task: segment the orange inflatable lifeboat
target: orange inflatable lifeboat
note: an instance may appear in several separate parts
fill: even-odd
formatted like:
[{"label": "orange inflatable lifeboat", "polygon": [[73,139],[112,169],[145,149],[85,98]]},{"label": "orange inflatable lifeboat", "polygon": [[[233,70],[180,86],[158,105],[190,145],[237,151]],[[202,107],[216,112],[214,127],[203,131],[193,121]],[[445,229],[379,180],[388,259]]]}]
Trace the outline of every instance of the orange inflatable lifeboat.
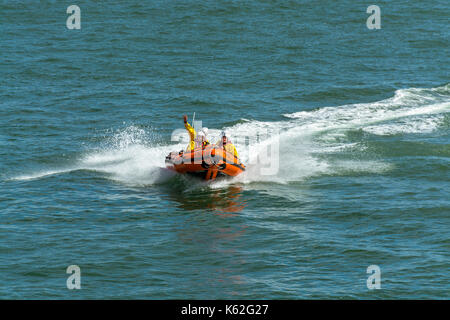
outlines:
[{"label": "orange inflatable lifeboat", "polygon": [[197,175],[207,180],[213,180],[220,176],[236,176],[245,171],[245,166],[241,163],[239,159],[232,154],[219,147],[209,145],[204,148],[200,147],[190,151],[171,152],[165,159],[166,167],[180,173],[187,173]]}]

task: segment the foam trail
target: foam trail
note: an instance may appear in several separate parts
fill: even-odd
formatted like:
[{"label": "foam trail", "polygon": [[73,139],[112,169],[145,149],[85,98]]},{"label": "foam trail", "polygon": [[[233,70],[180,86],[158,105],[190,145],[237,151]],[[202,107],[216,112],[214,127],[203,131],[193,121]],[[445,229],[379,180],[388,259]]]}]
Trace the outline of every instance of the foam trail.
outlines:
[{"label": "foam trail", "polygon": [[[445,114],[450,111],[450,85],[431,89],[416,88],[397,90],[392,98],[372,103],[348,105],[322,108],[310,111],[303,111],[283,115],[289,120],[276,122],[269,122],[247,121],[228,128],[228,131],[250,136],[256,132],[266,131],[278,140],[280,152],[279,163],[280,168],[276,176],[265,176],[260,174],[261,165],[248,166],[247,172],[235,180],[246,183],[258,181],[262,182],[267,181],[282,183],[304,180],[312,176],[323,174],[338,174],[344,172],[383,172],[392,168],[391,164],[378,160],[367,161],[339,160],[332,161],[324,159],[324,155],[329,154],[356,151],[364,151],[367,144],[350,141],[347,136],[348,131],[361,130],[378,135],[418,133],[419,134],[428,133],[438,129],[445,119]],[[250,157],[248,153],[250,149],[236,138],[237,149],[242,150],[242,158],[245,163]],[[262,147],[271,141],[267,139],[259,142]]]},{"label": "foam trail", "polygon": [[44,178],[50,176],[66,173],[73,171],[77,169],[71,168],[67,168],[67,169],[40,171],[36,173],[32,174],[25,174],[10,178],[9,180],[23,180],[23,181],[27,180],[31,180]]},{"label": "foam trail", "polygon": [[100,148],[88,152],[76,160],[74,164],[61,169],[43,170],[36,173],[20,175],[9,180],[28,180],[45,178],[60,174],[83,170],[99,172],[105,174],[108,178],[128,184],[137,185],[147,185],[164,182],[172,177],[173,173],[165,169],[165,157],[170,151],[183,149],[182,144],[164,146],[152,145],[153,138],[144,130],[132,126],[117,132],[109,138],[105,140]]},{"label": "foam trail", "polygon": [[[274,122],[265,122],[243,119],[239,124],[226,128],[238,150],[242,160],[247,166],[247,171],[237,177],[212,183],[190,183],[197,180],[188,181],[187,185],[192,188],[205,187],[220,188],[233,183],[247,184],[257,182],[282,184],[304,180],[310,177],[325,174],[340,174],[348,172],[361,172],[372,173],[390,170],[391,164],[378,160],[357,160],[332,156],[336,154],[347,155],[355,152],[364,152],[366,145],[364,140],[354,142],[348,138],[348,132],[358,130],[382,136],[396,134],[421,134],[439,130],[450,110],[450,85],[431,89],[416,88],[397,90],[392,98],[376,102],[320,108],[315,110],[285,114],[286,120]],[[171,151],[183,149],[187,143],[160,145],[154,143],[155,139],[152,133],[136,127],[131,126],[114,134],[97,149],[87,152],[72,166],[60,169],[54,169],[27,175],[21,175],[13,179],[20,180],[37,179],[78,170],[87,170],[99,172],[116,181],[132,185],[150,185],[162,183],[173,177],[174,173],[165,169],[164,157]],[[271,175],[263,174],[266,164],[251,162],[262,157],[271,143],[276,144],[279,151],[278,171]],[[210,128],[209,141],[217,141],[221,129]]]}]

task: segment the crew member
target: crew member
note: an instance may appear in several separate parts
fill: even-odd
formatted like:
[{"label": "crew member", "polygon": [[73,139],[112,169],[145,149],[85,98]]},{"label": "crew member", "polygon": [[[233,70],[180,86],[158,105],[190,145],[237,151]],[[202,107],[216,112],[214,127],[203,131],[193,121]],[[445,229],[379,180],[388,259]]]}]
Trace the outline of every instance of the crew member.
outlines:
[{"label": "crew member", "polygon": [[207,137],[208,128],[206,128],[206,127],[199,131],[198,135],[194,128],[188,123],[187,119],[187,115],[183,115],[185,116],[183,117],[186,130],[188,131],[190,138],[190,142],[187,148],[187,151],[191,151],[199,147],[203,147],[209,144],[209,140],[208,142]]},{"label": "crew member", "polygon": [[232,143],[230,139],[228,138],[228,134],[224,131],[222,131],[221,136],[221,138],[216,145],[219,147],[221,147],[226,151],[232,154],[237,158],[239,158],[238,152],[237,151],[235,147]]}]

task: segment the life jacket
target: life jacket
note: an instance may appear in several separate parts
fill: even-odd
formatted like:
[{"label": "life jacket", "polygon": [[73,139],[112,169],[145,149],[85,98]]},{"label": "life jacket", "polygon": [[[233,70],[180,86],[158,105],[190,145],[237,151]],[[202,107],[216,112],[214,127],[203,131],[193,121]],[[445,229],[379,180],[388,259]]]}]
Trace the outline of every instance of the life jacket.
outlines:
[{"label": "life jacket", "polygon": [[220,141],[217,145],[222,148],[228,152],[232,154],[236,157],[239,158],[238,152],[237,151],[233,143],[228,139],[227,143],[224,146],[223,141]]},{"label": "life jacket", "polygon": [[185,127],[189,134],[190,138],[190,142],[187,148],[187,150],[193,150],[195,146],[195,139],[197,135],[194,129],[187,121],[185,124]]}]

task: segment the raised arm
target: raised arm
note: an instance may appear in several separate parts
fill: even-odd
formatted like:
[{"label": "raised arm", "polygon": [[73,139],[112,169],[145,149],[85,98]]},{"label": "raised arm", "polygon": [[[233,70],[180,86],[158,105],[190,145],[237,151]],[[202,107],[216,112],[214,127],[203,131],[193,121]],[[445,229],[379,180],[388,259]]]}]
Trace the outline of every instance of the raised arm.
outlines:
[{"label": "raised arm", "polygon": [[185,115],[184,114],[183,118],[186,130],[188,131],[190,136],[190,140],[193,141],[195,138],[196,134],[194,128],[192,128],[192,127],[187,121],[187,116]]}]

